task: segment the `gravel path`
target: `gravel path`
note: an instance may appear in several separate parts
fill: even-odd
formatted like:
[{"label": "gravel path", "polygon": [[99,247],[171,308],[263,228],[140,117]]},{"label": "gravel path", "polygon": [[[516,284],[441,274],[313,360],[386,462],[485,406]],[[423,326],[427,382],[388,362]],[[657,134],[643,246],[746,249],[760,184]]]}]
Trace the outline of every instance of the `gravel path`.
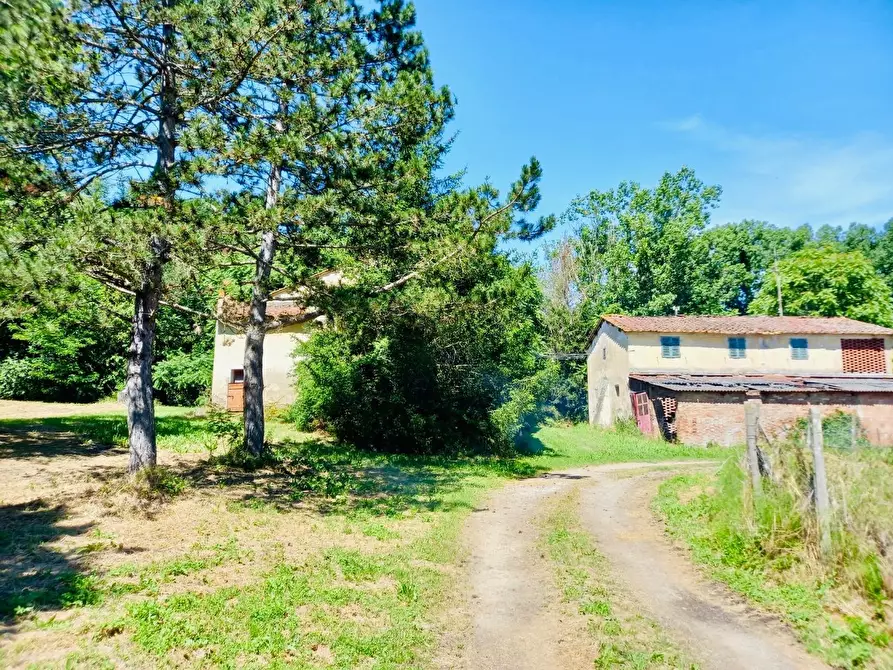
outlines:
[{"label": "gravel path", "polygon": [[697,468],[704,463],[660,463],[614,464],[559,473],[511,484],[494,494],[483,509],[476,510],[466,527],[466,541],[471,554],[468,565],[471,630],[463,652],[462,667],[493,669],[572,669],[593,667],[595,640],[564,620],[548,563],[537,547],[537,515],[550,498],[580,486],[582,523],[594,536],[601,551],[608,557],[615,575],[637,600],[643,611],[662,624],[670,636],[705,668],[722,670],[749,669],[825,668],[807,654],[782,626],[768,617],[756,615],[739,605],[721,588],[701,580],[686,559],[670,546],[658,524],[651,517],[648,504],[661,478],[668,476],[667,471],[654,471],[658,467]]}]

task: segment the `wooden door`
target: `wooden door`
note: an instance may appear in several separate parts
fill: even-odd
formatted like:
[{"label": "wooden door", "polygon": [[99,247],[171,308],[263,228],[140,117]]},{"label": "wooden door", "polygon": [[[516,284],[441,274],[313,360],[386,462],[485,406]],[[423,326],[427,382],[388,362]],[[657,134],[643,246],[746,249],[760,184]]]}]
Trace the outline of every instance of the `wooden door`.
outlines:
[{"label": "wooden door", "polygon": [[653,435],[653,425],[650,402],[648,395],[644,393],[631,393],[630,396],[634,415],[637,424],[642,434]]},{"label": "wooden door", "polygon": [[240,382],[228,383],[227,400],[227,410],[233,412],[242,412],[244,408],[244,383]]}]

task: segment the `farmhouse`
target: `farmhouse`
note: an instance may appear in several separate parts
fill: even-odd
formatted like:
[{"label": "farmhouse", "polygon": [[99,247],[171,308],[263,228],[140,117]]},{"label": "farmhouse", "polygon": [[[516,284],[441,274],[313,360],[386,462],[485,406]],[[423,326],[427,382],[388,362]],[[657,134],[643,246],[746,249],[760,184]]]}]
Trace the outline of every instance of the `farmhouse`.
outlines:
[{"label": "farmhouse", "polygon": [[856,414],[867,438],[877,444],[893,445],[893,329],[845,318],[743,316],[694,316],[644,317],[604,315],[592,335],[587,352],[589,423],[608,426],[620,419],[635,419],[641,430],[690,444],[739,444],[745,441],[744,402],[760,402],[761,427],[771,437],[783,434],[813,406],[820,406],[825,414],[840,410]]},{"label": "farmhouse", "polygon": [[[294,323],[298,318],[315,310],[304,303],[302,289],[282,289],[272,292],[267,304],[267,318],[274,324],[281,321],[283,325],[274,325],[267,331],[264,342],[264,406],[288,406],[295,400],[294,369],[299,358],[295,354],[296,345],[309,339],[313,330],[325,317]],[[213,404],[235,411],[242,411],[244,394],[244,371],[245,333],[237,324],[245,321],[249,306],[221,296],[217,308],[218,320],[216,324],[211,399]],[[344,278],[340,271],[331,270],[316,275],[314,279],[328,286],[339,284]]]}]

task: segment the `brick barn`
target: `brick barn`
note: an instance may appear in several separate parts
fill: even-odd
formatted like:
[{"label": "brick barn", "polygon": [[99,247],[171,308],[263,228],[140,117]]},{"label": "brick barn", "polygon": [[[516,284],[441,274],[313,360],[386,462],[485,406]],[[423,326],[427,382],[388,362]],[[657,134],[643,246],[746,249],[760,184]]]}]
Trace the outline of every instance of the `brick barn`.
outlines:
[{"label": "brick barn", "polygon": [[825,414],[840,410],[857,415],[866,437],[873,443],[893,446],[893,329],[844,318],[741,316],[638,317],[605,314],[593,333],[587,352],[589,419],[591,424],[609,426],[619,419],[635,419],[641,431],[689,444],[715,443],[728,446],[744,443],[744,402],[760,402],[761,427],[771,438],[785,434],[813,406],[820,406]]}]

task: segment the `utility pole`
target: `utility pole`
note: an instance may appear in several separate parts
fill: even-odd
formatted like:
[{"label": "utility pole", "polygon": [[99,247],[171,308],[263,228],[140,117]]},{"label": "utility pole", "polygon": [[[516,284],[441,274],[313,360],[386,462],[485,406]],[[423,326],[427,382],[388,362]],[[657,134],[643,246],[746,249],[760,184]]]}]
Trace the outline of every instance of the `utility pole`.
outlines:
[{"label": "utility pole", "polygon": [[781,282],[777,252],[775,253],[774,268],[777,292],[778,310],[778,316],[784,316],[783,305]]}]

